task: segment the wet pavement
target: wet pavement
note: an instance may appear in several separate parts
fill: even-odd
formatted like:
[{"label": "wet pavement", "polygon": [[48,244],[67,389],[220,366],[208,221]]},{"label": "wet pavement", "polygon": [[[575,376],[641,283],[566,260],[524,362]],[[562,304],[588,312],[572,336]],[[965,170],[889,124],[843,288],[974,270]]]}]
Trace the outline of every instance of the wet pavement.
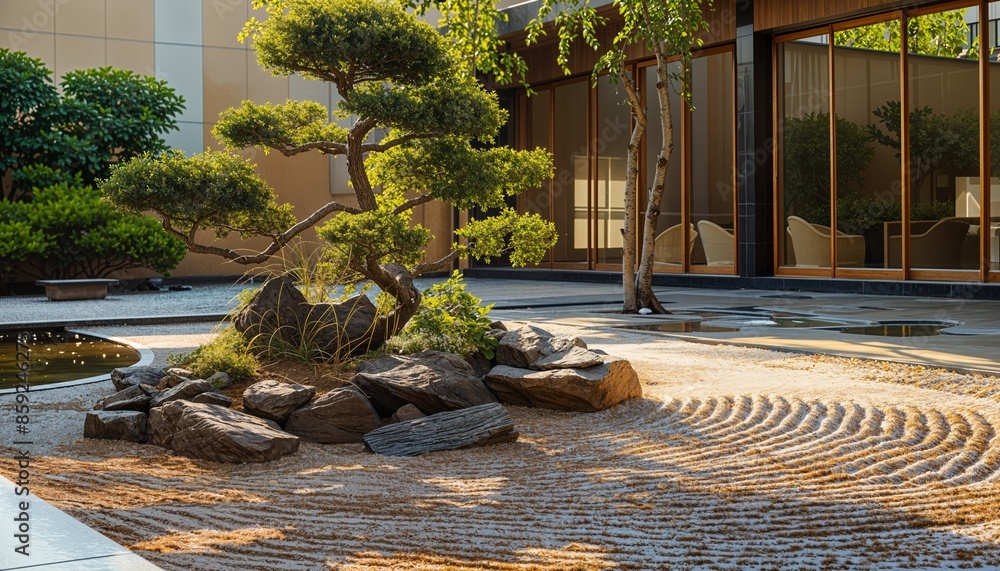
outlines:
[{"label": "wet pavement", "polygon": [[[655,288],[669,315],[621,315],[621,286],[614,284],[467,278],[467,291],[494,305],[492,314],[498,319],[562,323],[591,328],[614,329],[624,327],[645,331],[653,343],[660,334],[701,342],[721,343],[902,362],[967,371],[980,371],[1000,374],[1000,301],[739,290]],[[103,300],[52,302],[41,296],[0,298],[0,329],[36,327],[49,324],[79,327],[172,323],[217,322],[238,303],[239,292],[255,284],[214,284],[193,286],[191,290],[111,295]],[[425,289],[440,279],[420,279],[417,286]]]}]

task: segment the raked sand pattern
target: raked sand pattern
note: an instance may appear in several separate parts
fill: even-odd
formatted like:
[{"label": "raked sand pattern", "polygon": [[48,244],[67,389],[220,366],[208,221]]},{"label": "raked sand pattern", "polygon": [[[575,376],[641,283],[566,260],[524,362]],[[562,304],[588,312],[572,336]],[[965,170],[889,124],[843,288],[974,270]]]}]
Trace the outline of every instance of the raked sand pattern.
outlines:
[{"label": "raked sand pattern", "polygon": [[167,570],[401,570],[806,569],[1000,569],[1000,402],[985,387],[1000,380],[905,367],[728,347],[703,346],[633,334],[602,338],[601,332],[584,332],[590,345],[632,358],[643,379],[647,398],[591,415],[511,408],[522,439],[513,444],[406,459],[373,456],[357,446],[304,445],[298,454],[272,464],[225,466],[173,457],[155,448],[108,442],[69,442],[41,463],[40,495]]}]

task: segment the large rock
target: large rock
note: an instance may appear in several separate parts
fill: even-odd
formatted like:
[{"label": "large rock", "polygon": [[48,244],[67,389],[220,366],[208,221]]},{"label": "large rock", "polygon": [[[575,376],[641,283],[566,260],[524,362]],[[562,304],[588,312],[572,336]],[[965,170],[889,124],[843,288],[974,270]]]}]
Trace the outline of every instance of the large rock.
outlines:
[{"label": "large rock", "polygon": [[537,371],[500,365],[494,368],[484,379],[485,384],[505,403],[551,409],[572,411],[591,412],[608,408],[626,400],[643,396],[637,374],[628,361],[607,356],[606,362],[599,366],[582,369],[561,369],[546,371]]},{"label": "large rock", "polygon": [[144,412],[148,412],[151,401],[159,392],[144,385],[141,384],[137,385],[133,385],[123,390],[117,392],[99,401],[94,409],[111,411],[120,410],[126,410]]},{"label": "large rock", "polygon": [[525,326],[506,333],[499,341],[496,351],[496,360],[499,365],[528,369],[537,368],[536,363],[556,353],[568,352],[575,347],[586,349],[586,344],[580,339],[553,335],[543,329],[533,326]]},{"label": "large rock", "polygon": [[205,380],[211,383],[218,389],[226,389],[231,387],[235,382],[227,372],[219,371],[208,377]]},{"label": "large rock", "polygon": [[603,364],[604,360],[600,354],[577,346],[574,346],[568,349],[551,354],[532,363],[531,369],[542,370],[568,369],[575,368],[587,368],[597,366]]},{"label": "large rock", "polygon": [[85,419],[84,438],[124,440],[135,442],[145,442],[147,435],[147,414],[137,411],[102,411],[88,412]]},{"label": "large rock", "polygon": [[167,389],[175,387],[180,384],[189,380],[191,380],[191,376],[181,374],[177,371],[188,371],[181,369],[170,369],[165,377],[162,378],[158,386],[161,389]]},{"label": "large rock", "polygon": [[368,449],[380,454],[392,456],[414,456],[434,451],[458,449],[517,440],[518,434],[513,421],[506,409],[497,402],[459,410],[443,412],[417,419],[383,426],[365,435],[364,440]]},{"label": "large rock", "polygon": [[292,383],[285,383],[274,380],[264,380],[250,386],[243,392],[243,408],[245,412],[262,418],[282,423],[286,420],[292,412],[310,400],[316,392],[314,387]]},{"label": "large rock", "polygon": [[111,379],[117,391],[121,391],[131,386],[138,384],[144,384],[154,387],[158,385],[163,377],[167,376],[167,372],[163,367],[141,366],[133,366],[131,367],[114,369],[111,374]]},{"label": "large rock", "polygon": [[299,446],[299,438],[283,431],[273,422],[219,406],[179,400],[170,402],[152,411],[149,420],[150,443],[166,447],[188,457],[226,463],[265,462],[274,460],[297,451]]},{"label": "large rock", "polygon": [[372,337],[373,328],[380,326],[376,320],[376,307],[366,295],[359,295],[338,304],[310,304],[288,276],[269,279],[233,320],[234,327],[248,338],[259,338],[268,339],[276,337],[293,346],[300,346],[305,335],[310,343],[315,343],[318,349],[331,356],[347,356],[351,354],[362,354],[381,345],[385,335]]},{"label": "large rock", "polygon": [[399,409],[389,418],[388,423],[392,424],[407,421],[414,420],[427,416],[421,412],[421,411],[411,404],[407,404]]},{"label": "large rock", "polygon": [[200,394],[207,392],[219,392],[212,384],[204,380],[188,380],[179,384],[172,388],[162,391],[151,400],[150,408],[158,407],[175,400],[188,400]]},{"label": "large rock", "polygon": [[231,407],[233,401],[227,396],[220,392],[204,392],[188,399],[191,402],[197,403],[218,405],[227,408]]},{"label": "large rock", "polygon": [[285,426],[285,431],[296,435],[307,441],[323,443],[342,443],[363,442],[363,435],[380,426],[380,418],[368,399],[355,387],[341,387],[330,391],[292,412]]},{"label": "large rock", "polygon": [[425,351],[411,355],[383,356],[364,363],[353,379],[353,383],[366,395],[381,414],[388,416],[407,404],[412,404],[425,414],[433,414],[444,411],[461,409],[484,404],[496,402],[496,398],[474,373],[470,364],[456,355],[435,351]]}]

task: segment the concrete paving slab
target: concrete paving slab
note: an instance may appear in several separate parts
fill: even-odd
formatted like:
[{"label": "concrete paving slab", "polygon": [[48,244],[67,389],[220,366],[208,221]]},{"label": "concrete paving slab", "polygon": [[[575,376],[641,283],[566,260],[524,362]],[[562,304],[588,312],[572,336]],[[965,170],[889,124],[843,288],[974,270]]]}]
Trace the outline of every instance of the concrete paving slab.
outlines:
[{"label": "concrete paving slab", "polygon": [[[132,553],[123,547],[40,499],[32,492],[30,486],[19,486],[7,479],[0,477],[0,537],[0,571],[27,570],[52,571],[156,571],[161,569]],[[16,495],[21,490],[28,490],[28,495]],[[15,550],[22,547],[21,552]]]},{"label": "concrete paving slab", "polygon": [[[656,335],[665,335],[699,342],[728,344],[915,364],[966,372],[1000,373],[1000,302],[977,300],[836,294],[802,294],[755,290],[706,290],[658,288],[657,295],[671,314],[663,316],[621,315],[618,304],[569,306],[525,310],[493,311],[498,319],[548,321],[585,327],[612,328],[644,326],[685,321],[738,330],[734,331],[646,331],[654,340]],[[795,316],[807,322],[840,321],[847,325],[871,325],[936,322],[942,325],[934,336],[887,337],[846,333],[833,323],[808,327],[757,326],[761,316]]]}]

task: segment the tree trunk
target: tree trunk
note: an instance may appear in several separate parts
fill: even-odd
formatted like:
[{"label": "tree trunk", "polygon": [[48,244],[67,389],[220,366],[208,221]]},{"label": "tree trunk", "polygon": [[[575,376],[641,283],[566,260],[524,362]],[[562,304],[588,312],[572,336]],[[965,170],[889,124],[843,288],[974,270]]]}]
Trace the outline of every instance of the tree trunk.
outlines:
[{"label": "tree trunk", "polygon": [[[670,105],[669,92],[670,80],[667,68],[668,63],[665,49],[662,43],[658,43],[654,50],[657,61],[657,82],[656,87],[658,98],[663,145],[657,158],[654,182],[649,191],[641,247],[640,262],[635,284],[638,306],[648,308],[657,313],[666,313],[652,290],[652,283],[654,264],[654,244],[657,225],[660,215],[660,209],[665,189],[665,179],[670,157],[673,151],[673,128]],[[688,234],[683,232],[685,242]],[[686,252],[686,243],[681,250]]]},{"label": "tree trunk", "polygon": [[373,211],[378,207],[365,166],[365,158],[363,146],[367,137],[374,125],[374,121],[370,118],[366,118],[355,123],[348,135],[347,160],[347,167],[350,180],[358,200],[359,208],[363,211]]},{"label": "tree trunk", "polygon": [[620,78],[629,97],[628,102],[634,123],[628,146],[627,166],[624,195],[624,207],[625,215],[622,232],[623,236],[623,313],[636,313],[639,308],[636,292],[636,257],[637,211],[636,201],[637,195],[641,141],[647,125],[647,116],[633,81],[626,73],[621,73]]},{"label": "tree trunk", "polygon": [[422,300],[421,294],[414,284],[411,274],[403,265],[391,263],[382,265],[373,264],[364,275],[396,300],[396,307],[392,312],[376,320],[372,333],[372,347],[377,347],[399,332],[413,316],[419,308]]}]

